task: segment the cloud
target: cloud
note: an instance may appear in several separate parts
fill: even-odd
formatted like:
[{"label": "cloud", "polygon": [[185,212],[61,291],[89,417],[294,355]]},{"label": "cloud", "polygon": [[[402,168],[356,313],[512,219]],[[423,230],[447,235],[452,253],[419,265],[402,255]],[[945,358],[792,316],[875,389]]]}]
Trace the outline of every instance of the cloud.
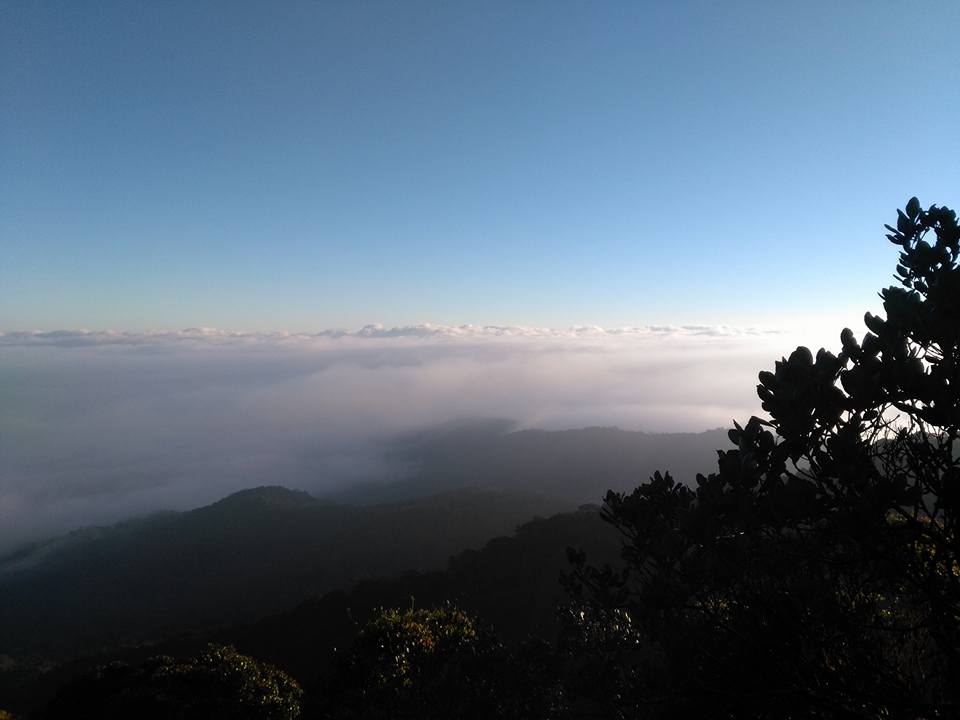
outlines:
[{"label": "cloud", "polygon": [[604,424],[653,431],[703,430],[757,413],[756,373],[792,348],[788,338],[771,330],[717,326],[577,327],[558,330],[517,326],[423,325],[389,328],[373,325],[354,331],[327,331],[309,334],[228,332],[209,328],[139,333],[89,331],[7,332],[0,335],[0,549],[32,537],[163,508],[180,509],[207,503],[245,486],[280,483],[322,494],[350,483],[396,476],[406,470],[389,464],[382,451],[395,436],[463,418],[509,418],[526,427],[565,428]]},{"label": "cloud", "polygon": [[358,338],[363,339],[414,338],[486,339],[491,338],[571,339],[575,338],[693,336],[703,335],[717,337],[761,336],[780,334],[776,329],[719,325],[658,325],[606,328],[599,326],[574,326],[564,329],[526,326],[470,325],[442,325],[426,324],[389,327],[373,323],[354,331],[330,329],[314,333],[289,333],[285,332],[251,333],[226,331],[214,328],[190,328],[179,331],[132,332],[76,330],[0,332],[0,346],[45,346],[68,347],[107,345],[148,345],[161,346],[172,343],[276,343],[299,344],[326,339]]}]

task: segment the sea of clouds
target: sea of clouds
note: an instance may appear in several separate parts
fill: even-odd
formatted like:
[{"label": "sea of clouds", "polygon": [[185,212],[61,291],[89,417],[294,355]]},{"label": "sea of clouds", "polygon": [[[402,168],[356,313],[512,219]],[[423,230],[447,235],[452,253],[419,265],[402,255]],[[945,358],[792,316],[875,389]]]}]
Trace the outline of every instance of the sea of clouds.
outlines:
[{"label": "sea of clouds", "polygon": [[772,330],[718,326],[575,327],[561,330],[531,327],[422,325],[390,328],[374,325],[355,331],[334,330],[311,334],[227,332],[208,328],[146,333],[75,331],[0,333],[0,551],[45,535],[161,509],[183,509],[211,502],[235,490],[263,484],[282,484],[322,495],[353,483],[398,478],[410,469],[394,465],[383,451],[393,437],[447,423],[474,418],[507,418],[521,426],[554,429],[601,425],[652,431],[700,431],[757,414],[756,373],[793,348],[790,338]]}]

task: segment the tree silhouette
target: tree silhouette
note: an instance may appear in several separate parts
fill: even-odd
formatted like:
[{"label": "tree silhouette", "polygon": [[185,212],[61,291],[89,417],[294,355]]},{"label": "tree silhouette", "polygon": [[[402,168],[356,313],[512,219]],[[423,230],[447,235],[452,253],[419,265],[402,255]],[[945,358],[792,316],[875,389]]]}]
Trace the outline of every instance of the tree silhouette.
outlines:
[{"label": "tree silhouette", "polygon": [[624,534],[625,573],[590,566],[581,552],[570,550],[573,571],[567,582],[577,602],[568,627],[587,657],[619,669],[596,692],[611,710],[623,716],[677,717],[699,712],[715,717],[944,717],[960,708],[960,571],[956,516],[960,505],[960,373],[960,270],[957,266],[959,233],[955,212],[935,205],[924,211],[912,197],[886,237],[901,248],[895,286],[881,290],[885,317],[864,316],[868,331],[859,343],[850,329],[843,329],[839,354],[800,347],[759,376],[758,393],[769,419],[754,418],[729,432],[734,449],[719,452],[718,469],[689,487],[660,472],[629,495],[608,493],[602,514]]}]

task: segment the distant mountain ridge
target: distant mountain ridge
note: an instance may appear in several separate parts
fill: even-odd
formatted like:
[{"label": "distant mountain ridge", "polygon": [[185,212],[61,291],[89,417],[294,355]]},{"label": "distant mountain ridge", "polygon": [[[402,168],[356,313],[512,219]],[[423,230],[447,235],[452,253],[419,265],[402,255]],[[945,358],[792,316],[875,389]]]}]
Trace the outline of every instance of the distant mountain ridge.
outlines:
[{"label": "distant mountain ridge", "polygon": [[305,491],[286,488],[281,486],[261,486],[257,487],[241,490],[211,504],[209,508],[215,508],[238,507],[243,505],[252,506],[302,507],[320,504],[322,502]]},{"label": "distant mountain ridge", "polygon": [[608,489],[628,492],[658,471],[669,471],[679,481],[693,485],[697,473],[707,473],[716,467],[717,451],[731,446],[724,427],[696,433],[651,433],[606,427],[553,431],[530,429],[513,431],[511,422],[492,420],[461,425],[411,436],[396,443],[391,457],[411,468],[405,479],[390,483],[371,483],[350,488],[329,497],[339,502],[358,503],[390,502],[405,497],[424,496],[466,486],[546,496],[577,504],[601,502]]},{"label": "distant mountain ridge", "polygon": [[406,438],[394,447],[392,457],[412,469],[405,481],[368,486],[323,498],[273,485],[242,490],[208,506],[185,512],[165,512],[107,527],[90,528],[31,545],[0,559],[0,653],[37,657],[153,640],[185,630],[205,630],[282,611],[309,597],[371,579],[440,568],[451,555],[510,532],[535,516],[549,516],[584,503],[599,503],[608,489],[629,491],[657,470],[670,470],[679,481],[692,482],[696,474],[716,466],[716,449],[730,445],[724,429],[695,433],[656,434],[601,428],[561,431],[524,430],[513,432],[504,421],[461,425]]}]

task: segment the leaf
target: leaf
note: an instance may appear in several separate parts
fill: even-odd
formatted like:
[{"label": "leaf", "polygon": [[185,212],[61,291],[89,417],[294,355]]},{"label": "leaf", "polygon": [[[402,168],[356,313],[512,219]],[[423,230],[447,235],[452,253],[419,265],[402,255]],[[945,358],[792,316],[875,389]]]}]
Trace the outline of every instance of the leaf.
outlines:
[{"label": "leaf", "polygon": [[810,350],[804,346],[800,346],[790,355],[789,364],[796,367],[812,367],[813,363],[813,356]]},{"label": "leaf", "polygon": [[920,212],[920,204],[918,198],[914,196],[908,202],[906,206],[906,212],[907,216],[911,219],[916,219]]},{"label": "leaf", "polygon": [[864,322],[868,329],[878,335],[882,335],[885,323],[882,319],[869,312],[866,312],[864,318]]},{"label": "leaf", "polygon": [[844,328],[841,333],[840,337],[842,345],[845,349],[853,347],[859,347],[853,332],[850,328]]},{"label": "leaf", "polygon": [[882,345],[877,336],[871,333],[867,333],[863,339],[862,348],[864,354],[869,357],[873,357],[879,354],[882,349]]},{"label": "leaf", "polygon": [[897,230],[902,233],[909,234],[913,229],[913,223],[902,211],[898,210]]}]

